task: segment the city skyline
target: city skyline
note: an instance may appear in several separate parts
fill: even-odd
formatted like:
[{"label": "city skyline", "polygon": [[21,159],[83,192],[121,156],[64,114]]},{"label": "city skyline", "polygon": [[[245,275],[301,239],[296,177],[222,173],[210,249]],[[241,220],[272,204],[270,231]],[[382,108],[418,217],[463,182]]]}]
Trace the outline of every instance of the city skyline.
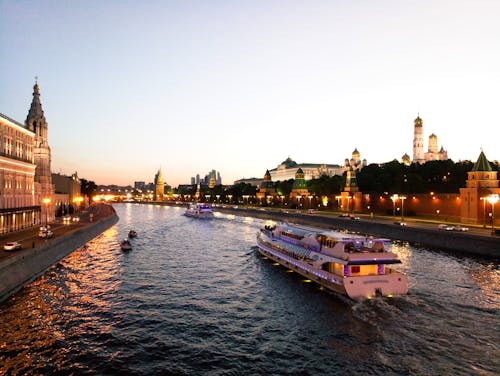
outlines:
[{"label": "city skyline", "polygon": [[139,180],[151,181],[160,164],[165,181],[172,186],[189,183],[193,171],[219,170],[226,185],[240,178],[261,177],[289,156],[298,163],[329,163],[342,165],[356,147],[369,163],[381,163],[412,154],[413,121],[418,115],[423,119],[424,141],[433,132],[452,160],[476,160],[482,147],[490,160],[497,159],[496,88],[500,83],[500,55],[497,47],[500,41],[500,6],[492,1],[422,1],[403,4],[395,1],[369,2],[254,2],[250,4],[220,1],[213,4],[147,1],[139,5],[114,2],[74,2],[62,5],[56,1],[22,2],[0,2],[0,52],[6,57],[0,64],[0,112],[24,124],[36,75],[39,79],[41,101],[47,119],[53,172],[73,173],[101,184],[127,185]]}]

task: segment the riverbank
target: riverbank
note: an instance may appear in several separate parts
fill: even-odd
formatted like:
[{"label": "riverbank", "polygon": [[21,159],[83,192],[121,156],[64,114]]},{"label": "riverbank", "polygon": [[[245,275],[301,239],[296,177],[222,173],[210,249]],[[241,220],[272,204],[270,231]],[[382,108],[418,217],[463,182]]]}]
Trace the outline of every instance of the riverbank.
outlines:
[{"label": "riverbank", "polygon": [[247,216],[278,221],[288,221],[300,224],[322,227],[344,229],[371,235],[385,237],[396,240],[402,240],[432,248],[452,252],[500,259],[500,237],[496,236],[478,234],[470,232],[445,231],[438,229],[436,223],[408,223],[404,226],[387,220],[375,220],[368,217],[362,217],[358,220],[354,220],[347,217],[336,217],[319,213],[310,214],[293,211],[265,210],[250,208],[217,207],[216,211],[243,216]]},{"label": "riverbank", "polygon": [[42,274],[53,265],[86,243],[99,235],[118,222],[118,216],[111,206],[108,205],[104,206],[97,206],[88,211],[91,213],[86,213],[86,217],[82,215],[82,220],[76,227],[65,227],[52,239],[41,242],[32,241],[33,247],[14,252],[5,257],[0,260],[0,302],[4,301],[26,284],[32,281]]},{"label": "riverbank", "polygon": [[[492,235],[490,230],[476,227],[467,232],[447,231],[438,229],[439,221],[421,220],[417,218],[406,219],[406,225],[402,226],[392,218],[380,217],[360,216],[358,221],[345,217],[339,217],[337,213],[316,211],[312,214],[297,210],[291,210],[224,205],[214,207],[214,211],[241,216],[246,216],[277,221],[289,221],[295,223],[320,227],[340,229],[405,241],[456,254],[466,254],[496,259],[500,259],[500,237]],[[180,206],[186,206],[186,204],[178,204],[170,202],[145,202],[144,204]]]}]

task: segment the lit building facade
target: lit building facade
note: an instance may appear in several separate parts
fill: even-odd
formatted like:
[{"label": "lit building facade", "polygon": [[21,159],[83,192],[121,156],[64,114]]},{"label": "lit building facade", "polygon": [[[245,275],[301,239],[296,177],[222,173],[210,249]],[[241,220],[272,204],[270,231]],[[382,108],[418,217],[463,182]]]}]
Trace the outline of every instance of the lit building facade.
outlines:
[{"label": "lit building facade", "polygon": [[34,134],[19,123],[5,116],[0,114],[0,229],[0,233],[15,231],[32,226],[40,222],[40,203],[35,201],[35,171],[36,167],[33,156]]},{"label": "lit building facade", "polygon": [[[423,121],[418,115],[414,122],[414,129],[413,152],[413,162],[416,163],[420,163],[420,164],[435,160],[447,160],[448,156],[447,151],[442,147],[438,151],[438,140],[437,136],[433,132],[429,137],[429,145],[427,153],[424,150],[423,123]],[[403,157],[403,163],[408,164],[408,158],[406,154]]]},{"label": "lit building facade", "polygon": [[483,151],[481,151],[479,157],[472,170],[468,173],[468,177],[465,188],[460,188],[460,197],[462,202],[461,207],[461,221],[465,223],[485,224],[493,219],[489,217],[492,211],[491,204],[487,199],[492,195],[500,195],[499,180],[498,181],[497,171],[493,171]]},{"label": "lit building facade", "polygon": [[164,191],[165,187],[163,179],[162,174],[161,168],[160,167],[155,177],[154,183],[155,185],[155,189],[154,200],[157,201],[163,201],[164,197]]},{"label": "lit building facade", "polygon": [[295,179],[295,175],[300,168],[306,181],[319,178],[323,175],[329,176],[342,175],[347,167],[333,164],[320,164],[306,163],[298,164],[289,157],[275,168],[269,171],[272,179],[272,181],[283,181],[291,179]]},{"label": "lit building facade", "polygon": [[51,176],[51,155],[48,140],[48,125],[41,105],[39,87],[35,82],[32,103],[24,125],[4,115],[0,115],[0,234],[19,230],[37,225],[44,222],[50,222],[54,220],[54,189]]}]

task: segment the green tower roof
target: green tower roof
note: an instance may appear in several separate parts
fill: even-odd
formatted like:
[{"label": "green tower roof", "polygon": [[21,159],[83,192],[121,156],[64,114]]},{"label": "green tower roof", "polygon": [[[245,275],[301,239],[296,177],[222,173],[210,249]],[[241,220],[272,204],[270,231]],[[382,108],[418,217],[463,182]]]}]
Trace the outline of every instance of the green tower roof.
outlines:
[{"label": "green tower roof", "polygon": [[481,152],[477,161],[473,167],[472,171],[492,171],[491,167],[483,151],[481,149]]}]

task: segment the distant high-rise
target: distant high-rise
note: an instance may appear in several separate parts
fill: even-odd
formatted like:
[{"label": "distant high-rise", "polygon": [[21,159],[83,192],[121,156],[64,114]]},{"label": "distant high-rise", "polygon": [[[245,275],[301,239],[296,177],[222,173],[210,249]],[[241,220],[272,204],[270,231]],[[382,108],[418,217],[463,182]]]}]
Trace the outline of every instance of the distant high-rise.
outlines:
[{"label": "distant high-rise", "polygon": [[191,177],[191,185],[195,185],[196,184],[196,180],[195,177]]},{"label": "distant high-rise", "polygon": [[134,183],[134,189],[140,190],[144,190],[146,183],[143,181],[137,181],[135,182]]}]

